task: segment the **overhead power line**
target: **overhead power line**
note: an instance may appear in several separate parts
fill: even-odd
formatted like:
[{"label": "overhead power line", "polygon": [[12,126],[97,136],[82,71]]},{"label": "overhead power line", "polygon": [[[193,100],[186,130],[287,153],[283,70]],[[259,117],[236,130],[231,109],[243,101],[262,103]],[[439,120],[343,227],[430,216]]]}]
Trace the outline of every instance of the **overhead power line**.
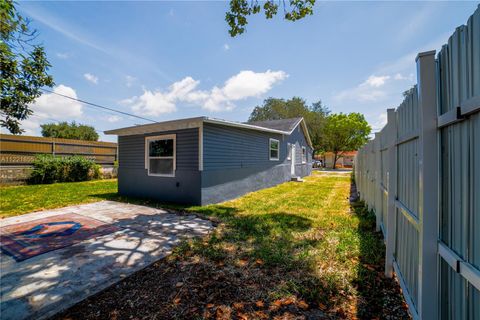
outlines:
[{"label": "overhead power line", "polygon": [[139,116],[125,112],[108,107],[103,106],[83,100],[79,99],[66,95],[62,94],[46,89],[41,88],[45,92],[47,92],[53,94],[72,100],[85,104],[88,106],[94,107],[102,109],[107,110],[121,114],[131,117],[137,118],[140,119],[151,122],[156,123],[157,121]]},{"label": "overhead power line", "polygon": [[[41,116],[37,114],[32,114],[31,117],[35,117],[42,120],[48,120],[58,123],[64,122],[60,120],[59,120],[49,117]],[[107,131],[107,130],[100,128],[99,128],[95,125],[93,125],[96,131],[100,131],[102,132]]]}]

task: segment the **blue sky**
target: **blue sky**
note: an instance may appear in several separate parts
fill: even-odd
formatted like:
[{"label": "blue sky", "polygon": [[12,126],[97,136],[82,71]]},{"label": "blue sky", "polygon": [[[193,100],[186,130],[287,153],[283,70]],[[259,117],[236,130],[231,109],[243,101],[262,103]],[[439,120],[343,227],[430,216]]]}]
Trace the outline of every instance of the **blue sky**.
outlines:
[{"label": "blue sky", "polygon": [[[252,109],[267,97],[288,98],[299,95],[310,103],[321,99],[333,112],[362,112],[375,130],[381,129],[386,119],[386,108],[396,107],[402,101],[402,93],[416,83],[415,58],[418,52],[440,48],[457,26],[464,24],[479,2],[317,2],[314,15],[293,23],[277,18],[266,21],[263,16],[251,17],[245,34],[231,39],[224,18],[228,2],[19,2],[18,7],[22,14],[32,19],[32,26],[37,28],[52,66],[51,71],[56,83],[55,91],[159,121],[203,115],[238,121],[246,121]],[[72,120],[92,125],[100,131],[148,122],[124,116],[105,112],[56,96],[45,94],[34,104],[35,115],[22,124],[27,134],[40,135],[39,124],[54,121]],[[100,140],[115,141],[116,137],[102,135]]]}]

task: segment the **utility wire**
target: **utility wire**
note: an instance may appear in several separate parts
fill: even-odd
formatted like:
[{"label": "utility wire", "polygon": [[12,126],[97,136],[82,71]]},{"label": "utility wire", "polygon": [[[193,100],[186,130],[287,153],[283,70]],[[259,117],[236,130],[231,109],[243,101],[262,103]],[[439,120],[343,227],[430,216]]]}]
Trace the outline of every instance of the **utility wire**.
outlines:
[{"label": "utility wire", "polygon": [[[50,117],[47,117],[41,116],[37,114],[32,114],[31,117],[35,117],[42,120],[48,120],[58,123],[64,122]],[[96,126],[97,125],[91,125],[94,126],[95,130],[98,131],[103,132],[108,130],[101,129]]]},{"label": "utility wire", "polygon": [[89,106],[90,106],[107,110],[125,115],[136,118],[144,120],[155,123],[157,123],[157,121],[139,116],[107,107],[75,98],[62,94],[61,94],[47,89],[41,88],[42,91],[57,95],[68,99],[80,102]]}]

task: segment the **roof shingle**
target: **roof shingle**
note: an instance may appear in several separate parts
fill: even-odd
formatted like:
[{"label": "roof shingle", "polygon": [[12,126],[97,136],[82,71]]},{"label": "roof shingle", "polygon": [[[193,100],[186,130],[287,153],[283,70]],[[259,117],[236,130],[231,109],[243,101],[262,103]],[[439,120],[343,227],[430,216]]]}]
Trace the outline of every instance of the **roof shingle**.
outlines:
[{"label": "roof shingle", "polygon": [[247,122],[246,124],[253,125],[266,128],[278,130],[289,132],[292,131],[302,118],[298,117],[297,118],[281,119],[277,120],[255,121],[251,122]]}]

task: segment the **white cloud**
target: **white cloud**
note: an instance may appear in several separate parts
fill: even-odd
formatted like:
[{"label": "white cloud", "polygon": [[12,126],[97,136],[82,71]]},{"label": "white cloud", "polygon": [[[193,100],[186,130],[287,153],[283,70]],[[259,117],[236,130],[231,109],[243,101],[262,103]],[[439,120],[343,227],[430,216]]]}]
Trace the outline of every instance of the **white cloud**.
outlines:
[{"label": "white cloud", "polygon": [[368,102],[377,101],[384,98],[387,94],[385,90],[380,89],[380,87],[383,87],[391,77],[388,75],[379,76],[371,75],[363,82],[357,86],[353,88],[342,91],[334,96],[334,100],[338,102],[350,100],[361,102]]},{"label": "white cloud", "polygon": [[170,100],[166,95],[160,92],[155,92],[144,90],[144,92],[141,96],[137,97],[137,96],[122,101],[123,104],[129,105],[134,112],[138,114],[158,116],[159,114],[171,113],[177,110],[174,102]]},{"label": "white cloud", "polygon": [[68,59],[70,56],[70,54],[65,52],[66,53],[59,52],[55,54],[57,55],[56,56],[61,59]]},{"label": "white cloud", "polygon": [[126,75],[125,78],[126,83],[125,84],[127,87],[131,87],[137,79],[135,77],[128,75]]},{"label": "white cloud", "polygon": [[414,75],[415,74],[411,73],[407,76],[404,75],[400,73],[396,73],[393,78],[395,80],[399,80],[404,81],[402,80],[414,81]]},{"label": "white cloud", "polygon": [[107,119],[108,122],[113,123],[117,122],[123,119],[122,118],[122,117],[115,115],[111,115],[113,116],[109,116]]},{"label": "white cloud", "polygon": [[255,72],[248,70],[242,71],[228,79],[222,87],[215,86],[209,90],[202,90],[196,89],[201,82],[190,77],[187,77],[170,85],[166,91],[155,91],[145,90],[142,95],[123,100],[122,103],[130,106],[135,113],[139,114],[155,116],[162,114],[176,112],[176,102],[184,102],[201,106],[203,109],[214,112],[229,110],[233,109],[235,106],[234,102],[252,97],[257,97],[267,92],[276,84],[289,76],[283,71],[277,71]]},{"label": "white cloud", "polygon": [[99,79],[98,78],[98,77],[94,75],[89,73],[85,73],[84,76],[85,79],[90,82],[94,84],[97,84]]},{"label": "white cloud", "polygon": [[229,45],[225,43],[223,46],[224,51],[228,51],[230,48],[230,46]]},{"label": "white cloud", "polygon": [[[79,102],[51,93],[46,93],[37,98],[36,100],[32,105],[32,110],[41,117],[48,118],[58,119],[75,120],[73,118],[82,116],[82,106]],[[77,98],[77,94],[73,88],[61,84],[53,89],[53,92],[74,98]]]},{"label": "white cloud", "polygon": [[386,82],[386,81],[390,79],[390,76],[386,75],[387,76],[379,76],[371,75],[363,84],[362,82],[361,86],[379,87],[383,86]]},{"label": "white cloud", "polygon": [[381,130],[387,123],[387,113],[385,112],[383,112],[379,114],[374,121],[372,121],[371,125],[373,130],[371,131],[377,132]]},{"label": "white cloud", "polygon": [[35,136],[39,134],[40,124],[40,122],[41,121],[30,118],[21,121],[21,127],[24,131],[24,133],[22,134],[26,135]]}]

